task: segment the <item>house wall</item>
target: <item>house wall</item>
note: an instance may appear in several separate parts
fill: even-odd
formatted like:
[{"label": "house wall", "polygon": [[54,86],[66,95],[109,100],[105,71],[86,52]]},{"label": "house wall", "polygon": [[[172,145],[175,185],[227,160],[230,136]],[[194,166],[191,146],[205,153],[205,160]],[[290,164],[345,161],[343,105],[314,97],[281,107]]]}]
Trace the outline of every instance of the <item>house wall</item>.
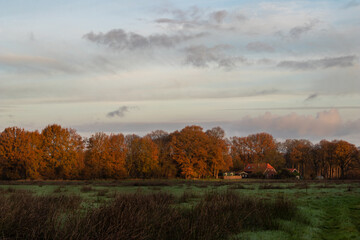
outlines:
[{"label": "house wall", "polygon": [[229,180],[238,179],[242,179],[242,176],[224,176],[221,178],[226,179],[231,179]]}]

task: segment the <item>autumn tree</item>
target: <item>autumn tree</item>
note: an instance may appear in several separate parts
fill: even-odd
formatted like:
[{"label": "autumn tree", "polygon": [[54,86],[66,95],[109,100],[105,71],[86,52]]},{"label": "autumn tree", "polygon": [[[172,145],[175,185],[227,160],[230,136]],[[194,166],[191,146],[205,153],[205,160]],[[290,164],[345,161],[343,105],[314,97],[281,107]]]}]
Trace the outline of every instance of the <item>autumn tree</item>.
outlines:
[{"label": "autumn tree", "polygon": [[155,144],[156,144],[159,151],[159,177],[172,178],[176,177],[177,173],[177,165],[176,163],[171,156],[171,152],[170,143],[171,138],[170,134],[162,130],[157,130],[148,134],[147,137],[150,137]]},{"label": "autumn tree", "polygon": [[126,157],[126,164],[129,176],[137,178],[146,178],[155,177],[159,175],[159,154],[157,146],[151,139],[150,137],[141,137],[134,135],[127,135],[126,138],[126,145],[128,150]]},{"label": "autumn tree", "polygon": [[112,178],[117,179],[126,177],[127,173],[125,165],[126,150],[125,139],[122,134],[112,134],[109,136],[104,133],[96,133],[89,138],[87,142],[87,148],[85,156],[85,162],[84,175],[88,178]]},{"label": "autumn tree", "polygon": [[320,145],[319,154],[320,158],[321,158],[324,165],[323,166],[324,169],[322,170],[323,176],[327,177],[328,178],[333,178],[334,172],[334,170],[336,167],[337,162],[335,156],[335,149],[336,147],[334,143],[326,140],[321,140],[319,144]]},{"label": "autumn tree", "polygon": [[358,154],[358,151],[355,145],[354,145],[342,140],[338,140],[340,141],[333,141],[333,144],[335,144],[334,155],[335,153],[335,158],[340,169],[341,169],[341,173],[340,178],[345,178],[348,171],[350,167],[352,162],[355,162]]},{"label": "autumn tree", "polygon": [[273,137],[273,136],[267,133],[256,133],[258,134],[253,134],[248,136],[247,139],[248,145],[252,154],[253,162],[269,162],[268,155],[269,153],[271,156],[270,152],[278,150],[277,149],[277,147],[276,142]]},{"label": "autumn tree", "polygon": [[207,145],[209,144],[209,139],[200,126],[188,126],[180,131],[173,132],[171,139],[172,157],[177,163],[180,171],[180,175],[186,179],[191,178],[200,178],[209,175],[209,168],[207,163],[208,157]]},{"label": "autumn tree", "polygon": [[42,130],[42,150],[44,165],[42,171],[43,176],[49,179],[72,179],[79,178],[80,173],[83,167],[83,154],[84,144],[81,136],[77,134],[75,130],[71,129],[63,128],[59,125],[54,124],[48,126]]},{"label": "autumn tree", "polygon": [[5,129],[0,135],[0,175],[1,179],[7,179],[11,180],[22,179],[35,179],[39,178],[39,170],[41,162],[40,145],[40,136],[37,131],[33,132],[28,132],[23,129],[15,127],[11,127]]},{"label": "autumn tree", "polygon": [[223,129],[219,127],[215,127],[210,130],[206,131],[209,139],[209,143],[207,147],[208,149],[208,166],[211,173],[213,177],[218,178],[219,171],[225,171],[232,167],[232,160],[230,154],[229,144],[225,138],[225,133]]},{"label": "autumn tree", "polygon": [[259,133],[257,134],[253,134],[246,137],[235,137],[231,138],[232,144],[231,149],[231,153],[234,162],[234,166],[238,166],[242,169],[249,163],[269,163],[277,167],[282,167],[284,164],[284,160],[282,156],[278,150],[278,145],[273,136],[267,133]]},{"label": "autumn tree", "polygon": [[288,167],[295,168],[297,168],[302,176],[310,177],[311,173],[311,169],[307,169],[307,166],[311,164],[311,157],[313,156],[311,152],[313,147],[313,145],[309,140],[301,139],[289,139],[285,141],[286,151],[285,156]]},{"label": "autumn tree", "polygon": [[252,155],[249,146],[248,146],[246,137],[232,137],[231,140],[231,155],[233,163],[233,166],[234,170],[240,170],[244,169],[247,164],[252,162]]},{"label": "autumn tree", "polygon": [[309,163],[310,167],[312,171],[312,178],[316,178],[315,177],[320,175],[323,176],[323,172],[326,168],[326,164],[322,157],[321,153],[322,149],[321,150],[321,146],[319,143],[312,146],[311,153],[310,152],[311,157]]}]

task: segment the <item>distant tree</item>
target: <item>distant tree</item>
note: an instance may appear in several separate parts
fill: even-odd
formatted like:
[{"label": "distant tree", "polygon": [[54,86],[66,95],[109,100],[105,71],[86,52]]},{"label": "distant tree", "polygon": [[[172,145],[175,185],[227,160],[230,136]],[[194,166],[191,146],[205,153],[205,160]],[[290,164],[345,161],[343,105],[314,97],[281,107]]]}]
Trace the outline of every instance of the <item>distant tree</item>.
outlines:
[{"label": "distant tree", "polygon": [[201,178],[210,175],[209,168],[207,162],[209,156],[208,155],[207,145],[209,144],[209,140],[208,136],[204,133],[202,128],[198,126],[187,126],[179,132],[177,131],[172,134],[171,142],[172,154],[173,159],[177,162],[180,170],[180,175],[186,178]]},{"label": "distant tree", "polygon": [[247,164],[252,162],[252,155],[251,150],[247,142],[247,138],[245,137],[235,137],[237,136],[230,138],[231,144],[231,151],[230,153],[232,158],[233,164],[233,169],[236,170],[240,170],[244,169]]},{"label": "distant tree", "polygon": [[87,179],[93,179],[107,177],[105,173],[106,165],[105,167],[106,162],[109,157],[108,147],[109,143],[109,136],[104,133],[96,133],[90,137],[87,141],[87,150],[86,148],[84,163],[85,163],[84,172],[84,177]]},{"label": "distant tree", "polygon": [[258,133],[256,134],[250,135],[247,137],[247,141],[251,152],[252,154],[252,162],[256,162],[254,163],[261,162],[266,162],[267,159],[265,158],[268,153],[269,155],[269,152],[276,152],[277,150],[277,146],[276,142],[273,137],[273,136],[267,133]]},{"label": "distant tree", "polygon": [[278,150],[278,146],[272,135],[265,133],[260,133],[256,134],[253,134],[246,137],[231,137],[231,155],[233,159],[234,165],[234,169],[242,169],[249,163],[269,163],[278,167],[282,167],[284,164],[284,160],[281,154]]},{"label": "distant tree", "polygon": [[337,163],[341,170],[341,173],[340,178],[345,178],[347,173],[348,172],[352,162],[355,162],[358,154],[358,151],[355,145],[354,145],[342,140],[338,140],[340,141],[332,141],[335,145],[335,157],[337,161]]},{"label": "distant tree", "polygon": [[313,147],[312,143],[308,140],[303,139],[297,140],[299,139],[289,139],[284,142],[286,150],[285,157],[286,158],[288,167],[295,168],[297,168],[302,176],[310,177],[311,173],[310,168],[308,171],[307,166],[311,166],[311,156],[312,158],[311,152]]},{"label": "distant tree", "polygon": [[1,179],[15,180],[18,179],[36,179],[40,178],[39,171],[40,166],[41,162],[40,145],[40,136],[37,131],[33,132],[29,132],[17,127],[11,127],[5,129],[0,135],[0,175]]},{"label": "distant tree", "polygon": [[176,177],[177,173],[178,173],[177,164],[171,156],[171,149],[170,144],[171,138],[170,134],[162,130],[156,130],[147,135],[147,137],[150,137],[155,144],[156,144],[159,151],[159,177],[172,178]]},{"label": "distant tree", "polygon": [[225,138],[225,134],[224,130],[219,127],[215,127],[210,130],[206,131],[209,139],[208,150],[208,166],[213,178],[214,177],[217,179],[220,171],[225,171],[229,170],[232,165],[232,160],[230,154],[230,147],[228,143]]},{"label": "distant tree", "polygon": [[282,179],[295,178],[298,174],[290,172],[288,169],[281,169],[277,171],[276,179],[277,178]]},{"label": "distant tree", "polygon": [[155,177],[159,175],[159,154],[157,146],[151,139],[150,137],[145,137],[141,138],[135,135],[129,135],[126,137],[126,141],[128,152],[127,151],[126,161],[127,167],[129,174],[129,176],[137,178],[148,178]]},{"label": "distant tree", "polygon": [[74,179],[78,178],[84,166],[83,157],[84,143],[80,135],[77,134],[75,130],[71,129],[63,128],[59,125],[54,124],[48,126],[42,130],[42,152],[43,156],[44,164],[42,171],[43,176],[49,179]]},{"label": "distant tree", "polygon": [[335,157],[335,150],[336,146],[335,146],[334,142],[330,142],[326,140],[322,140],[319,144],[320,144],[320,150],[319,155],[324,163],[325,164],[325,168],[323,171],[325,177],[329,178],[333,178],[334,169],[336,168],[337,162],[336,158]]},{"label": "distant tree", "polygon": [[87,178],[112,178],[116,179],[123,178],[127,176],[127,172],[125,166],[125,159],[127,150],[126,148],[124,136],[121,134],[112,134],[109,136],[104,133],[97,133],[90,137],[88,141],[86,154],[85,157],[85,166],[84,173]]},{"label": "distant tree", "polygon": [[276,169],[280,169],[285,167],[285,159],[283,155],[276,149],[272,149],[265,152],[263,163],[269,163]]}]

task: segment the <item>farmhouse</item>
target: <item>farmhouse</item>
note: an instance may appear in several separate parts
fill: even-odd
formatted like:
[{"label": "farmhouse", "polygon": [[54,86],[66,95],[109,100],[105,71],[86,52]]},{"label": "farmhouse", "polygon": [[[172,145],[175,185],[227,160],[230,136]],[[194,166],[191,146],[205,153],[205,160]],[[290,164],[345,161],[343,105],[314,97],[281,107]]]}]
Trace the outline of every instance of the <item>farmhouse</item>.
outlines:
[{"label": "farmhouse", "polygon": [[250,164],[247,164],[244,170],[244,172],[248,173],[249,175],[262,174],[266,177],[264,178],[272,178],[277,173],[274,167],[273,167],[268,163],[254,163]]},{"label": "farmhouse", "polygon": [[240,174],[233,172],[224,172],[221,177],[221,178],[226,179],[242,179],[242,176]]}]

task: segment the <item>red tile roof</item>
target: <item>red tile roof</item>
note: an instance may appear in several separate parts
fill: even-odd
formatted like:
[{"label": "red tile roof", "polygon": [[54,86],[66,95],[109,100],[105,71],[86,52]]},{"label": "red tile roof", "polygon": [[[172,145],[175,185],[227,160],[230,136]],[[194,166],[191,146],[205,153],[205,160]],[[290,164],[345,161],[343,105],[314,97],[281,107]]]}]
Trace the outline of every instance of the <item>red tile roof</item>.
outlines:
[{"label": "red tile roof", "polygon": [[250,164],[247,164],[244,170],[246,172],[253,172],[251,173],[260,172],[265,173],[267,171],[272,171],[276,172],[275,168],[273,167],[268,163],[254,163]]}]

